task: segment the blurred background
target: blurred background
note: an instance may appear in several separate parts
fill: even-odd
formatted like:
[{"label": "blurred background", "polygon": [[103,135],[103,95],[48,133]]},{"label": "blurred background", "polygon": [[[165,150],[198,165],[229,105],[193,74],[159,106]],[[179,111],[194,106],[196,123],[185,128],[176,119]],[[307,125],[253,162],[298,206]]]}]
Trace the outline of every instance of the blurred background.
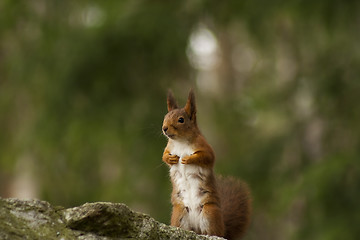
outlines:
[{"label": "blurred background", "polygon": [[224,2],[200,0],[188,1],[155,1],[133,0],[111,1],[47,1],[43,0],[21,1],[3,0],[0,6],[0,197],[38,198],[67,208],[87,202],[101,201],[122,202],[136,210],[147,213],[161,222],[169,223],[171,207],[170,202],[171,187],[167,166],[160,160],[167,140],[161,133],[162,120],[166,112],[166,92],[171,87],[181,106],[185,103],[189,89],[193,87],[197,96],[199,126],[217,154],[215,170],[218,174],[238,176],[248,182],[253,192],[254,212],[251,228],[245,239],[360,239],[360,233],[360,168],[360,110],[359,105],[360,81],[360,1],[290,1],[233,0]]}]

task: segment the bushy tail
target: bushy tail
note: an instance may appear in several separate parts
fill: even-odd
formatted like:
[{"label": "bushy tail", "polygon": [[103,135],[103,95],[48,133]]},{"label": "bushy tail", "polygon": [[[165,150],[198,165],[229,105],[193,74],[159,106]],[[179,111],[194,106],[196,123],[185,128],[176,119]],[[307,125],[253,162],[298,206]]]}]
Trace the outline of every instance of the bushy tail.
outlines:
[{"label": "bushy tail", "polygon": [[232,177],[217,177],[218,190],[220,196],[224,222],[226,231],[225,232],[225,239],[237,239],[242,237],[246,231],[250,223],[250,218],[252,211],[251,201],[251,197],[249,189],[246,183],[242,181]]}]

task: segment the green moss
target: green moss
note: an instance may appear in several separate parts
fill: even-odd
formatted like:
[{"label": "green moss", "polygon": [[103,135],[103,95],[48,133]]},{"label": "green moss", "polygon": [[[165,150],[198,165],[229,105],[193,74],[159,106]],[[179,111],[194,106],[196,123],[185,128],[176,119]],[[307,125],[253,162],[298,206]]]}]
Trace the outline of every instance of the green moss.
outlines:
[{"label": "green moss", "polygon": [[[165,225],[156,221],[147,215],[130,210],[126,205],[117,203],[88,203],[78,207],[68,209],[64,209],[60,207],[53,207],[48,203],[43,201],[35,200],[0,199],[0,239],[77,239],[81,237],[85,239],[102,239],[106,236],[106,239],[132,238],[137,239],[209,239],[204,236],[200,236],[194,233]],[[212,236],[210,239],[216,239]]]},{"label": "green moss", "polygon": [[24,201],[13,199],[0,199],[0,229],[1,239],[57,239],[61,236],[68,237],[74,237],[75,235],[65,227],[65,225],[61,215],[57,213],[56,209],[52,208],[48,203],[36,200]]}]

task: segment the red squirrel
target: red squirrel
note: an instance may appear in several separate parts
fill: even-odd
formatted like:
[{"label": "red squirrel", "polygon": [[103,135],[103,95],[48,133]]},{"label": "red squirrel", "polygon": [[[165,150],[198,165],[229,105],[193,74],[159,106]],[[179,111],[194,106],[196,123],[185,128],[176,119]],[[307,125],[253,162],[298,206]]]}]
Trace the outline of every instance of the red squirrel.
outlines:
[{"label": "red squirrel", "polygon": [[213,235],[229,239],[233,239],[242,237],[249,226],[251,211],[251,199],[249,189],[246,183],[234,178],[229,178],[215,177],[213,169],[215,159],[215,155],[213,150],[199,130],[196,119],[196,108],[194,91],[190,90],[187,102],[184,108],[179,108],[171,91],[169,91],[167,98],[167,104],[168,112],[165,116],[162,127],[163,134],[168,138],[168,142],[163,154],[162,160],[170,167],[170,175],[173,189],[171,199],[172,207],[171,225],[205,235]]}]

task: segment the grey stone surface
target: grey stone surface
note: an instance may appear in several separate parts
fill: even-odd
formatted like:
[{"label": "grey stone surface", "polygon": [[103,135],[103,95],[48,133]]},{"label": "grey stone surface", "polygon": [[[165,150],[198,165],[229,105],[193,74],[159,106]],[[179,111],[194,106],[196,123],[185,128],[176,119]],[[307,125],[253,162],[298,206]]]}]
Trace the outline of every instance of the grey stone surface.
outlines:
[{"label": "grey stone surface", "polygon": [[56,239],[60,240],[75,239],[105,240],[106,239],[175,239],[222,239],[222,238],[197,235],[196,233],[163,224],[156,221],[148,215],[133,211],[124,204],[103,202],[87,203],[77,207],[67,209],[50,205],[47,201],[33,200],[6,199],[0,198],[0,239],[9,239],[13,240],[22,239]]}]

